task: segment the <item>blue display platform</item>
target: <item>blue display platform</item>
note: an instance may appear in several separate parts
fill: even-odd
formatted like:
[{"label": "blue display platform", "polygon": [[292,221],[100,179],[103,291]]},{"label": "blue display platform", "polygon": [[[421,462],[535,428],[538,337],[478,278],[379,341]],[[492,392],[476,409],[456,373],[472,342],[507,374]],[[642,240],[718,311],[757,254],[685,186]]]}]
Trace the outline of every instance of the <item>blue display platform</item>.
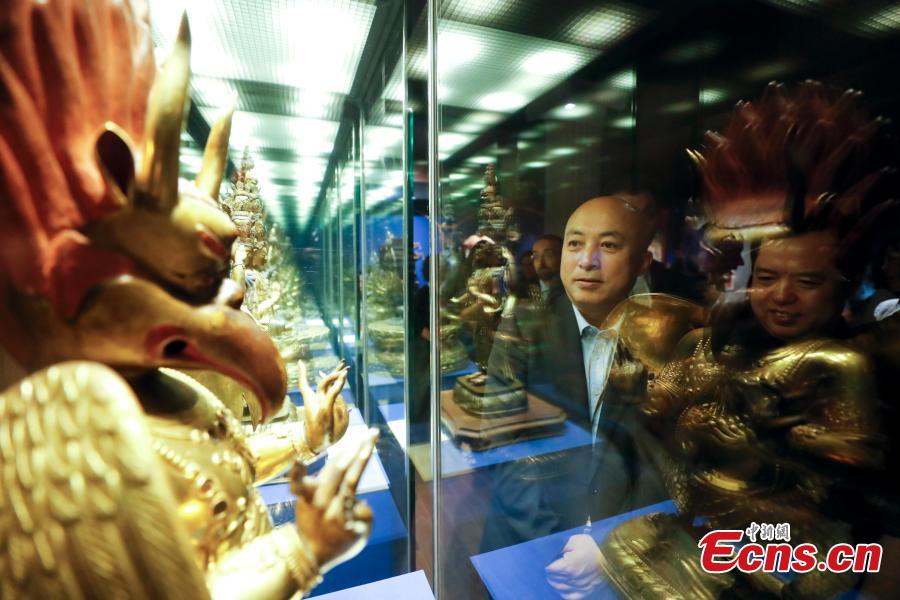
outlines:
[{"label": "blue display platform", "polygon": [[[483,583],[490,593],[493,600],[540,600],[559,597],[559,593],[547,584],[544,568],[560,557],[562,548],[571,536],[585,532],[583,526],[569,530],[471,557],[471,561]],[[675,513],[675,507],[671,500],[663,502],[593,523],[589,534],[599,545],[616,526],[637,516],[654,512]],[[591,593],[585,600],[620,600],[621,596],[609,585],[602,585]],[[852,600],[863,597],[856,591],[851,591],[838,596],[837,600]]]},{"label": "blue display platform", "polygon": [[434,600],[434,595],[422,570],[402,575],[360,586],[318,596],[322,600],[357,600],[361,598],[368,600]]},{"label": "blue display platform", "polygon": [[[527,458],[592,445],[591,433],[567,420],[561,433],[553,436],[518,442],[482,451],[474,451],[458,445],[442,432],[442,476],[446,477],[464,474],[489,466]],[[404,408],[403,404],[382,404],[379,409],[392,432],[404,448],[406,444],[405,433]],[[430,468],[420,464],[418,453],[410,451],[410,456],[420,476],[426,480],[431,479]]]},{"label": "blue display platform", "polygon": [[[372,370],[368,378],[369,398],[377,402],[402,402],[403,396],[403,379],[394,376],[384,370]],[[475,363],[470,362],[461,369],[442,374],[442,390],[453,389],[456,381],[459,377],[475,372],[477,368]]]},{"label": "blue display platform", "polygon": [[[471,557],[472,562],[482,581],[494,600],[542,600],[560,596],[546,581],[544,568],[560,557],[561,550],[572,535],[584,533],[584,527],[577,527],[569,530]],[[653,512],[675,512],[675,508],[670,500],[600,521],[592,525],[590,534],[599,545],[611,530],[620,524],[636,516]],[[602,586],[590,595],[590,599],[616,600],[618,596],[610,586]]]},{"label": "blue display platform", "polygon": [[[385,580],[404,568],[408,532],[392,497],[384,467],[376,450],[363,473],[357,489],[358,497],[369,504],[374,513],[373,528],[367,545],[357,557],[335,568],[325,576],[324,580],[314,591],[314,595],[324,594],[349,587]],[[294,498],[286,481],[277,481],[260,486],[259,490],[276,525],[294,522]],[[352,406],[353,395],[347,389],[343,394],[350,404],[349,427],[343,439],[329,449],[325,457],[310,466],[310,473],[314,474],[341,445],[365,433],[367,428],[357,409]],[[290,397],[297,405],[303,405],[298,392]]]}]

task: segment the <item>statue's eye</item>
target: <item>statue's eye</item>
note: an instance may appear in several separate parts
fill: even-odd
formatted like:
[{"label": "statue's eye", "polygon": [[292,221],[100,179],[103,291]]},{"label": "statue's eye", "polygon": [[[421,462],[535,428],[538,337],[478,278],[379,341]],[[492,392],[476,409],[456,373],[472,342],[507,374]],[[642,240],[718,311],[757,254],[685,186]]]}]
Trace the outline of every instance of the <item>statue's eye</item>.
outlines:
[{"label": "statue's eye", "polygon": [[227,259],[227,250],[221,241],[214,235],[204,229],[200,229],[197,233],[202,245],[212,253],[216,257],[222,260]]}]

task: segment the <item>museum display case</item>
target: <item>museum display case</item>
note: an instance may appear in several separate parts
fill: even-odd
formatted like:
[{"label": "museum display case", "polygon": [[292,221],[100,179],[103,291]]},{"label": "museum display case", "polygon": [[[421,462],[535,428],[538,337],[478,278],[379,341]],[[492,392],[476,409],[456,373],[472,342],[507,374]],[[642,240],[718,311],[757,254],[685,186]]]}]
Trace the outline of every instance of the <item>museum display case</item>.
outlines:
[{"label": "museum display case", "polygon": [[895,598],[900,557],[897,402],[890,380],[900,357],[900,159],[899,8],[884,0],[585,1],[447,0],[9,0],[0,17],[0,596],[436,598]]}]

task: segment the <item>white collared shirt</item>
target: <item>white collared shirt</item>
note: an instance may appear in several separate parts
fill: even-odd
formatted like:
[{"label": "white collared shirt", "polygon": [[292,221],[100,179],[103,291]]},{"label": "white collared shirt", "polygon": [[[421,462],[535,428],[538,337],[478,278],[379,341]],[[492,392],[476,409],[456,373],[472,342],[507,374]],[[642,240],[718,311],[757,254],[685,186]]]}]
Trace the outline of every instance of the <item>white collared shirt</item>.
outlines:
[{"label": "white collared shirt", "polygon": [[596,434],[601,409],[598,405],[606,384],[616,349],[616,333],[612,330],[601,330],[588,322],[573,304],[573,308],[581,338],[582,349],[593,433]]},{"label": "white collared shirt", "polygon": [[540,287],[542,300],[545,304],[549,301],[550,295],[553,290],[557,288],[561,285],[558,279],[554,281],[548,282],[539,279],[538,282]]}]

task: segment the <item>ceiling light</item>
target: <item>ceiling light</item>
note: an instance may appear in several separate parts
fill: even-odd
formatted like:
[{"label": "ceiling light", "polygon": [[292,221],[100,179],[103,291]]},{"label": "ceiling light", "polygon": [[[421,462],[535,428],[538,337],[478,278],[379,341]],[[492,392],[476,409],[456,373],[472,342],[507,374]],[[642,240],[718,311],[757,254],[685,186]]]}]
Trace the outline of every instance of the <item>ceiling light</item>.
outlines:
[{"label": "ceiling light", "polygon": [[607,80],[608,84],[613,87],[618,89],[629,90],[634,89],[636,85],[636,76],[634,70],[628,69],[612,76]]},{"label": "ceiling light", "polygon": [[695,103],[691,101],[680,101],[671,103],[662,108],[661,112],[672,114],[677,114],[692,111],[695,107]]},{"label": "ceiling light", "polygon": [[471,123],[461,122],[453,125],[453,130],[462,133],[473,134],[477,134],[483,131],[485,127],[477,124]]},{"label": "ceiling light", "polygon": [[546,161],[532,161],[523,164],[522,167],[526,169],[541,168],[547,167],[550,163]]},{"label": "ceiling light", "polygon": [[535,53],[522,62],[522,68],[525,72],[537,75],[556,75],[569,72],[576,63],[579,58],[572,53],[562,50],[550,49],[552,50],[543,50]]},{"label": "ceiling light", "polygon": [[482,49],[480,41],[470,33],[462,31],[452,31],[444,30],[439,33],[438,40],[439,69],[444,70],[449,70],[466,63],[470,62],[480,54]]},{"label": "ceiling light", "polygon": [[705,88],[700,90],[699,99],[701,104],[707,105],[716,103],[727,98],[728,94],[726,90],[718,88]]},{"label": "ceiling light", "polygon": [[874,34],[878,36],[891,33],[900,30],[900,6],[892,5],[880,10],[865,17],[859,21],[858,25],[859,29],[866,33]]},{"label": "ceiling light", "polygon": [[556,108],[547,113],[549,118],[561,120],[571,120],[585,117],[593,113],[594,109],[590,104],[584,103],[576,104],[571,102]]},{"label": "ceiling light", "polygon": [[767,3],[796,13],[803,14],[808,12],[822,4],[822,0],[766,0]]},{"label": "ceiling light", "polygon": [[502,114],[487,112],[472,112],[464,119],[469,122],[485,125],[491,125],[498,122],[504,118]]},{"label": "ceiling light", "polygon": [[376,9],[375,3],[350,0],[326,3],[315,0],[295,0],[291,2],[259,4],[250,0],[233,0],[229,2],[188,2],[184,0],[150,0],[154,43],[168,49],[174,39],[181,13],[186,10],[192,25],[192,45],[191,70],[195,75],[265,82],[348,94]]},{"label": "ceiling light", "polygon": [[626,4],[622,3],[587,10],[575,18],[566,29],[564,35],[576,43],[584,45],[606,47],[612,46],[625,38],[642,25],[647,19],[648,15],[646,11]]},{"label": "ceiling light", "polygon": [[468,158],[467,162],[470,162],[481,165],[486,165],[495,163],[494,157],[483,155],[479,155]]},{"label": "ceiling light", "polygon": [[513,92],[500,91],[488,94],[482,97],[479,105],[483,108],[490,110],[503,111],[511,111],[522,107],[528,100],[520,94]]},{"label": "ceiling light", "polygon": [[575,148],[571,147],[560,147],[549,151],[548,155],[555,157],[560,157],[569,156],[577,153],[579,151]]},{"label": "ceiling light", "polygon": [[635,125],[635,120],[634,116],[628,115],[630,116],[621,117],[610,121],[610,126],[617,128],[633,128]]},{"label": "ceiling light", "polygon": [[474,136],[453,132],[443,132],[439,134],[438,141],[439,149],[443,152],[452,153],[464,146],[474,139]]}]

